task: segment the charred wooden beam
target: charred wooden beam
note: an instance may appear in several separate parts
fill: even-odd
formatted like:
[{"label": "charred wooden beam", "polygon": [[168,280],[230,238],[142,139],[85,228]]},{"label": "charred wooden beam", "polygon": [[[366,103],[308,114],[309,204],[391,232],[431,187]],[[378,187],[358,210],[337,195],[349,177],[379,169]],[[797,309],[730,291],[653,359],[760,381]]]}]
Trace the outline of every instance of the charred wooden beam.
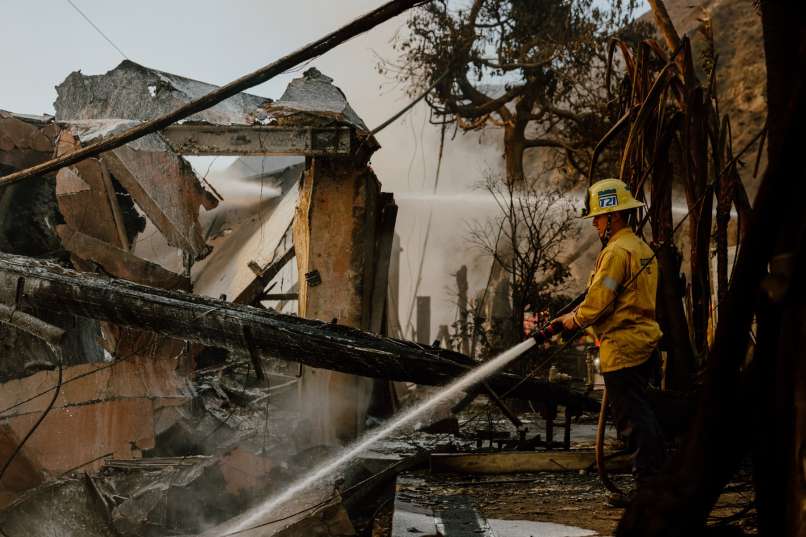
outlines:
[{"label": "charred wooden beam", "polygon": [[322,128],[191,124],[171,125],[162,131],[163,136],[175,152],[185,155],[226,155],[265,156],[299,155],[310,156],[349,156],[352,150],[352,129],[345,127]]},{"label": "charred wooden beam", "polygon": [[[233,302],[243,304],[255,305],[259,300],[269,300],[263,297],[265,288],[280,271],[295,255],[295,250],[292,245],[283,255],[264,270],[254,261],[250,262],[250,267],[255,273],[257,278],[251,282],[243,292],[235,298]],[[298,296],[294,297],[295,301]]]},{"label": "charred wooden beam", "polygon": [[[18,281],[22,280],[19,307],[56,310],[206,345],[257,353],[263,356],[303,363],[310,366],[363,376],[431,385],[447,384],[474,366],[470,358],[458,353],[379,336],[353,328],[285,315],[272,311],[185,293],[155,288],[87,273],[79,273],[54,264],[26,257],[0,254],[0,302],[14,303]],[[517,385],[510,396],[568,405],[574,408],[596,410],[596,402],[568,388],[539,379],[522,380],[518,375],[500,373],[488,379],[489,386],[500,392],[507,392]]]}]

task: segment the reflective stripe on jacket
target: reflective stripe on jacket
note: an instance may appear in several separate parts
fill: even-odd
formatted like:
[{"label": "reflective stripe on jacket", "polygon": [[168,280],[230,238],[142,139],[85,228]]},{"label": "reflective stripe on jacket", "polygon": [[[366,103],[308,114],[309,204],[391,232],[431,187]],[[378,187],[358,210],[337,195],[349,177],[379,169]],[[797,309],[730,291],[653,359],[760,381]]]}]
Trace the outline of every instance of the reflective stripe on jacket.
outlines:
[{"label": "reflective stripe on jacket", "polygon": [[[589,283],[586,297],[574,312],[574,320],[581,327],[591,326],[600,340],[600,371],[608,372],[639,365],[648,359],[663,334],[655,318],[655,310],[658,275],[657,263],[650,248],[627,227],[614,233],[598,257]],[[638,273],[645,264],[645,269]]]}]

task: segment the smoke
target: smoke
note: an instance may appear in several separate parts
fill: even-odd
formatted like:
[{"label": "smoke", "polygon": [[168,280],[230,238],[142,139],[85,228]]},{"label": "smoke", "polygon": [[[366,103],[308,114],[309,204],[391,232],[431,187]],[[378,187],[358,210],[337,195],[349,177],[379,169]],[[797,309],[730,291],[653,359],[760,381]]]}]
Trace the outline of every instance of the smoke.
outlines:
[{"label": "smoke", "polygon": [[371,447],[374,443],[386,437],[400,428],[414,421],[417,417],[488,377],[528,350],[536,344],[534,339],[529,338],[473,370],[418,404],[392,418],[382,426],[352,444],[331,458],[321,463],[277,493],[232,523],[215,530],[216,534],[225,536],[240,533],[260,525],[267,524],[265,518],[273,514],[282,505],[310,487],[333,475],[340,467]]}]

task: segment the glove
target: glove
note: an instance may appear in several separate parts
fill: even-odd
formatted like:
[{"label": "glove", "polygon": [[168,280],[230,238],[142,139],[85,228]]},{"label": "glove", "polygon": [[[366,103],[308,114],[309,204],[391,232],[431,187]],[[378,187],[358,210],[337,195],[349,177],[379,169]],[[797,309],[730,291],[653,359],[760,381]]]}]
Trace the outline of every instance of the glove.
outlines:
[{"label": "glove", "polygon": [[554,336],[560,334],[564,331],[563,323],[556,319],[555,321],[546,326],[541,329],[538,329],[532,332],[531,337],[534,338],[537,343],[542,343],[550,339]]}]

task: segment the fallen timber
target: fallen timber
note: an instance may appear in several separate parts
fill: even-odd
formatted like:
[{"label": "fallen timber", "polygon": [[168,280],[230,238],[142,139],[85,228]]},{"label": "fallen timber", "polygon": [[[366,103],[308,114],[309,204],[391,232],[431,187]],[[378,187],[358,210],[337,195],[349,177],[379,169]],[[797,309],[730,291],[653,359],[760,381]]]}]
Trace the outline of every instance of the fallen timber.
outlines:
[{"label": "fallen timber", "polygon": [[[168,337],[251,354],[302,363],[309,366],[363,376],[428,385],[445,385],[460,376],[474,365],[471,359],[459,353],[380,336],[344,326],[282,314],[269,310],[180,292],[154,288],[96,274],[80,273],[53,263],[21,256],[0,254],[0,302],[24,310],[31,308],[53,310],[161,334]],[[566,386],[532,378],[527,379],[508,373],[499,373],[487,379],[488,386],[499,393],[512,392],[509,396],[567,406],[574,410],[597,410],[598,402]]]}]

